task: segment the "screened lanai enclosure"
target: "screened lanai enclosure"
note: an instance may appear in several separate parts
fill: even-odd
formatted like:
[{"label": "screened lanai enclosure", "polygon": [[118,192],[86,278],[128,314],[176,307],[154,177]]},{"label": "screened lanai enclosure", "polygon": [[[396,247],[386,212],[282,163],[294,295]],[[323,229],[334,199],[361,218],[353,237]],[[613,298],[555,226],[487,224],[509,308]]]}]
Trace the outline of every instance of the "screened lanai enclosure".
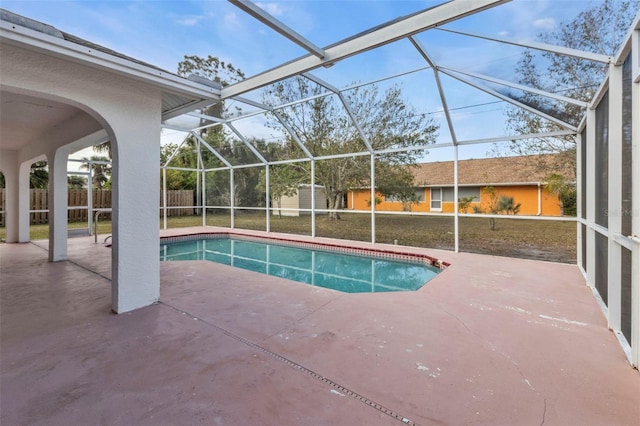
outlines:
[{"label": "screened lanai enclosure", "polygon": [[[212,95],[175,110],[167,108],[162,113],[160,195],[161,227],[166,228],[171,209],[193,207],[206,227],[211,214],[227,218],[226,226],[235,229],[238,216],[249,211],[264,218],[264,231],[273,231],[274,211],[284,210],[278,201],[303,187],[323,189],[327,203],[320,203],[311,195],[308,205],[284,208],[308,215],[308,229],[301,232],[312,237],[320,236],[316,227],[320,216],[368,215],[370,243],[381,243],[377,230],[381,220],[403,220],[408,217],[438,218],[452,244],[448,249],[458,252],[464,243],[464,221],[467,217],[506,220],[504,215],[490,209],[473,213],[459,206],[466,193],[459,169],[460,161],[484,156],[489,151],[510,155],[523,152],[527,146],[547,146],[564,155],[561,162],[575,165],[575,175],[566,177],[577,189],[577,216],[510,215],[508,221],[534,221],[542,227],[549,220],[575,223],[576,261],[632,364],[637,367],[640,357],[640,183],[640,15],[629,16],[630,25],[622,30],[622,43],[616,52],[593,52],[585,48],[499,35],[481,26],[483,13],[497,13],[508,0],[446,1],[327,43],[309,40],[252,1],[229,0],[268,31],[274,31],[300,49],[300,56],[249,77],[215,77],[195,67],[188,81],[209,89]],[[414,202],[415,187],[430,183],[413,181],[402,167],[432,161],[453,161],[450,200],[454,206],[451,213],[407,210],[381,211],[378,199],[393,198]],[[560,82],[539,74],[528,82],[516,79],[513,69],[535,62],[550,66],[563,61],[584,72],[584,80],[570,79]],[[196,182],[197,199],[192,206],[168,206],[167,192],[178,173]],[[368,209],[356,208],[346,200],[350,190],[368,191]],[[357,79],[346,70],[361,69]],[[445,201],[432,198],[429,203]]]},{"label": "screened lanai enclosure", "polygon": [[[636,16],[618,52],[614,56],[551,44],[523,41],[455,29],[455,24],[443,25],[450,10],[455,20],[484,8],[477,2],[451,2],[377,27],[325,48],[317,46],[251,2],[232,1],[247,13],[308,51],[308,55],[248,79],[223,87],[218,106],[193,112],[162,124],[164,129],[182,137],[179,148],[188,142],[197,152],[198,167],[190,170],[197,177],[203,226],[207,225],[207,211],[229,215],[228,225],[234,229],[237,211],[264,212],[264,230],[270,231],[276,200],[281,196],[283,183],[322,185],[330,202],[319,206],[313,196],[308,207],[295,209],[311,215],[308,234],[315,237],[317,215],[368,213],[371,242],[376,243],[376,218],[391,216],[449,216],[455,252],[460,248],[460,217],[478,217],[460,210],[458,161],[476,153],[470,147],[502,147],[539,139],[564,148],[576,157],[577,217],[511,216],[510,220],[565,220],[577,222],[577,263],[609,318],[610,328],[615,331],[630,357],[637,366],[640,322],[640,265],[638,209],[640,185],[632,185],[638,181],[638,114],[631,111],[638,101],[639,65],[638,40],[639,20]],[[388,185],[384,167],[393,162],[413,163],[427,160],[432,155],[453,161],[453,213],[435,213],[404,211],[376,213],[376,201],[366,210],[343,209],[347,188],[340,188],[329,174],[341,169],[367,170],[359,185],[370,190],[370,201],[380,196],[380,188]],[[526,51],[567,58],[580,64],[601,69],[606,76],[600,87],[589,87],[579,80],[548,90],[473,71],[474,67],[457,66],[458,59],[440,51],[436,57],[429,52],[441,37],[459,37],[461,45],[490,49],[501,46],[498,56]],[[495,104],[535,118],[539,132],[495,135],[480,127],[469,128],[460,109],[480,111]],[[338,84],[342,62],[367,63],[369,52],[374,48],[400,52],[409,66],[366,82]],[[401,86],[411,87],[410,100],[423,96],[434,102],[433,111],[393,109],[394,105],[382,105],[378,109],[360,102],[362,91],[387,92]],[[257,168],[264,183],[258,200],[246,200],[237,194],[241,187],[234,182],[245,179],[247,169]],[[313,133],[312,127],[328,117],[313,117],[320,110],[335,119],[328,134]],[[462,91],[469,94],[469,103],[451,108],[447,94]],[[171,166],[175,156],[170,155],[162,166],[165,197],[167,171],[185,169]],[[370,122],[395,119],[399,122],[382,130]],[[426,29],[422,23],[437,15],[438,24]],[[565,112],[579,109],[580,122]],[[426,122],[408,122],[413,114],[421,116]],[[163,205],[165,228],[169,208]],[[488,212],[483,217],[505,218]]]}]

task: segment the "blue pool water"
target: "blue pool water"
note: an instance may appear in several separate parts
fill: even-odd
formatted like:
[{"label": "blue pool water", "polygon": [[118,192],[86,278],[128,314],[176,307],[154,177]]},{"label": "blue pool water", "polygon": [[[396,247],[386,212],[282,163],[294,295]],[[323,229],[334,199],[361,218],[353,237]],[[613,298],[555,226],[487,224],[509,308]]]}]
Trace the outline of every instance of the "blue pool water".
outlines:
[{"label": "blue pool water", "polygon": [[439,269],[424,263],[412,263],[378,257],[370,257],[269,243],[258,242],[229,238],[217,238],[165,243],[160,244],[160,258],[164,261],[195,260],[207,260],[308,284],[350,293],[404,291],[413,291],[420,288],[438,273]]}]

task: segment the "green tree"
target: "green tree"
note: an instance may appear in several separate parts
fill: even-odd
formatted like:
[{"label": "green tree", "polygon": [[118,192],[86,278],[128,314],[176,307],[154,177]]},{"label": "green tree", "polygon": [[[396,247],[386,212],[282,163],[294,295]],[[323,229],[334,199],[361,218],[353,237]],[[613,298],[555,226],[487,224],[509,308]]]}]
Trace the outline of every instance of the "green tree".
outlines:
[{"label": "green tree", "polygon": [[[278,111],[281,118],[314,157],[354,153],[366,150],[364,142],[339,99],[335,96],[319,97],[325,90],[318,85],[301,76],[297,76],[272,85],[263,93],[263,102],[270,105],[279,105],[310,97],[319,96],[313,99]],[[400,88],[395,85],[381,94],[375,84],[350,90],[343,94],[355,117],[374,149],[409,147],[434,142],[437,127],[429,118],[419,114],[403,100]],[[344,198],[347,191],[352,188],[370,185],[370,158],[366,156],[351,156],[315,162],[316,183],[323,186],[332,211],[330,218],[340,219],[339,211],[344,207]],[[379,189],[384,190],[379,185],[384,184],[384,175],[405,165],[416,163],[412,153],[399,152],[376,156],[376,168],[385,171],[376,173],[376,183]],[[269,125],[285,134],[285,144],[300,158],[305,157],[281,122],[271,115]]]},{"label": "green tree", "polygon": [[515,203],[514,197],[503,195],[498,198],[496,209],[495,209],[498,214],[504,213],[508,215],[510,214],[515,215],[519,213],[521,207],[521,203]]},{"label": "green tree", "polygon": [[[30,188],[43,189],[48,188],[48,169],[46,161],[39,161],[32,164],[30,170],[30,183],[29,181]],[[5,179],[4,175],[0,171],[0,188],[5,188]]]},{"label": "green tree", "polygon": [[48,166],[46,161],[37,161],[31,165],[30,174],[30,188],[44,189],[48,188],[49,175],[48,174]]},{"label": "green tree", "polygon": [[[494,215],[503,214],[510,214],[515,215],[519,213],[521,207],[521,203],[515,203],[514,197],[503,195],[499,196],[495,187],[490,185],[482,188],[482,192],[488,197],[488,209],[487,213]],[[497,222],[495,217],[489,217],[489,225],[491,230],[495,231]],[[485,213],[480,207],[474,206],[473,211],[476,213]]]},{"label": "green tree", "polygon": [[99,189],[104,189],[110,181],[111,177],[111,166],[109,158],[102,156],[98,156],[94,155],[89,158],[83,158],[83,162],[79,168],[86,170],[91,170],[92,174],[92,186]]},{"label": "green tree", "polygon": [[[177,144],[172,143],[161,146],[160,155],[161,165],[165,165],[168,159],[175,153],[169,166],[185,168],[196,168],[197,162],[197,156],[192,147],[184,146],[178,147]],[[168,190],[196,190],[196,173],[191,171],[167,169],[166,174],[166,182]]]},{"label": "green tree", "polygon": [[110,141],[108,141],[103,143],[96,145],[93,147],[96,152],[100,154],[106,154],[109,160],[113,160],[112,145]]},{"label": "green tree", "polygon": [[77,175],[69,175],[67,178],[68,184],[68,188],[71,189],[80,189],[85,188],[85,187],[87,183],[87,178]]},{"label": "green tree", "polygon": [[[216,57],[209,55],[205,58],[194,55],[185,55],[183,60],[178,65],[178,74],[182,76],[187,77],[194,75],[216,82],[224,86],[243,80],[245,76],[243,72],[229,63],[223,61]],[[241,112],[240,108],[236,106],[233,111],[226,107],[223,101],[203,109],[202,114],[218,118],[228,117]],[[200,130],[201,136],[210,132],[224,132],[222,126],[214,126]],[[209,121],[201,118],[200,123],[200,127],[212,123]]]},{"label": "green tree", "polygon": [[463,213],[467,213],[469,208],[475,199],[477,197],[471,196],[467,196],[469,197],[461,197],[458,199],[458,203],[459,211]]},{"label": "green tree", "polygon": [[227,63],[214,56],[210,55],[204,58],[194,55],[185,55],[183,60],[178,65],[178,74],[182,76],[196,75],[219,83],[224,86],[243,80],[245,77],[244,73],[238,68],[234,67],[231,63]]},{"label": "green tree", "polygon": [[556,173],[548,176],[544,187],[550,195],[554,195],[558,197],[561,213],[563,215],[575,216],[577,207],[576,203],[577,197],[577,192],[575,182],[567,179],[562,175]]},{"label": "green tree", "polygon": [[[185,77],[195,75],[218,83],[225,86],[244,79],[245,75],[240,69],[213,56],[202,57],[185,55],[183,60],[178,65],[178,74]],[[231,141],[223,126],[217,125],[201,129],[199,133],[211,146],[233,164],[234,159],[226,156],[243,156],[242,149]],[[207,201],[216,205],[230,205],[229,172],[209,172],[207,176],[206,195]],[[259,170],[253,169],[240,171],[234,176],[236,201],[240,203],[248,203],[257,202],[258,198],[255,194],[248,194],[248,192],[257,192],[256,188]],[[203,115],[219,118],[231,116],[240,113],[241,109],[236,106],[233,111],[225,106],[224,102],[220,102],[202,110]],[[213,154],[204,147],[200,150],[201,159],[205,168],[225,167],[223,163]],[[190,137],[186,142],[186,150],[194,151],[198,145],[194,138]],[[192,157],[189,165],[184,167],[197,168],[197,155]],[[200,127],[213,124],[212,121],[200,118]],[[202,197],[196,191],[195,195],[195,205],[199,205]],[[193,178],[193,189],[197,188],[196,174],[192,172]]]},{"label": "green tree", "polygon": [[413,206],[421,202],[421,198],[416,192],[412,170],[415,165],[411,164],[404,167],[379,161],[376,161],[376,187],[377,191],[387,197],[391,197],[401,202],[403,211],[412,211]]},{"label": "green tree", "polygon": [[[560,24],[557,30],[539,34],[538,39],[543,42],[581,50],[609,55],[615,54],[638,10],[640,3],[636,0],[604,0],[577,15],[574,19]],[[608,65],[552,53],[527,50],[523,54],[516,69],[521,84],[585,101],[590,101],[606,74]],[[513,141],[508,148],[511,153],[519,155],[561,153],[556,163],[546,162],[537,166],[546,168],[545,173],[555,173],[562,165],[571,164],[575,170],[575,138],[571,136],[563,137],[534,139],[525,141]],[[545,97],[526,92],[521,96],[509,94],[522,102],[570,124],[578,125],[584,113],[584,109],[574,105],[551,100]],[[507,128],[518,134],[525,134],[560,130],[560,126],[514,106],[507,111]],[[575,180],[575,172],[573,176],[565,176],[566,179]]]},{"label": "green tree", "polygon": [[[378,205],[382,203],[382,198],[377,196],[376,195],[373,199],[375,203],[375,205]],[[372,200],[370,199],[366,199],[366,203],[369,208],[372,204]]]},{"label": "green tree", "polygon": [[[287,197],[294,196],[297,192],[299,186],[305,182],[306,173],[304,169],[294,164],[282,164],[270,166],[269,175],[270,187],[269,185],[271,199],[276,201],[280,218],[282,216],[281,207],[282,197]],[[266,171],[261,168],[259,179],[258,190],[266,192]]]}]

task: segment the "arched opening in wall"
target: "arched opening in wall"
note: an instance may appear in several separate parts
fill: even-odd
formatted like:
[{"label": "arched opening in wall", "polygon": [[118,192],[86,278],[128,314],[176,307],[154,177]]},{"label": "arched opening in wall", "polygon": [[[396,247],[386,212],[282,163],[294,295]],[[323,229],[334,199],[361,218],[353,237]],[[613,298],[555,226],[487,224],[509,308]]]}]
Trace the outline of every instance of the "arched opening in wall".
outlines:
[{"label": "arched opening in wall", "polygon": [[71,153],[67,164],[68,204],[68,236],[79,236],[94,235],[95,242],[100,239],[104,241],[112,232],[111,222],[112,218],[111,210],[112,204],[112,149],[110,140]]},{"label": "arched opening in wall", "polygon": [[52,224],[52,207],[54,192],[58,191],[58,210],[62,220],[56,223],[66,224],[71,218],[69,199],[64,196],[67,190],[78,183],[67,176],[67,154],[95,144],[96,139],[106,134],[95,113],[71,100],[54,98],[49,95],[18,89],[3,89],[0,94],[2,99],[0,113],[3,117],[0,129],[0,143],[2,176],[0,194],[2,205],[0,216],[0,238],[10,241],[42,240],[50,238],[49,228]]},{"label": "arched opening in wall", "polygon": [[46,156],[42,156],[25,162],[20,167],[26,171],[28,169],[29,192],[29,236],[30,240],[39,240],[48,238],[49,219],[49,168]]},{"label": "arched opening in wall", "polygon": [[46,156],[42,155],[22,162],[14,168],[8,167],[8,179],[4,171],[0,170],[0,241],[13,241],[16,235],[7,237],[7,217],[11,218],[12,212],[7,215],[7,206],[13,207],[17,198],[12,195],[12,189],[24,173],[24,185],[29,191],[25,191],[24,200],[27,211],[23,212],[24,219],[28,227],[25,235],[30,239],[46,239],[48,235],[48,188],[49,176]]}]

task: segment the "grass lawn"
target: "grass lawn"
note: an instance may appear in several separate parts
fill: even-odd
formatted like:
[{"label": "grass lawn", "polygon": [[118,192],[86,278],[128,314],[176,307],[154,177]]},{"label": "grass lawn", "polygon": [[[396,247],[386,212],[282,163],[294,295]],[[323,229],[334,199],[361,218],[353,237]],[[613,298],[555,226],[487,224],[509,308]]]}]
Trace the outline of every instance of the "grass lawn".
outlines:
[{"label": "grass lawn", "polygon": [[[569,263],[576,263],[576,226],[575,222],[543,221],[501,218],[496,220],[496,230],[491,232],[488,218],[460,218],[460,251]],[[393,244],[395,240],[401,245],[454,250],[454,217],[406,216],[376,214],[376,242]],[[343,214],[340,221],[331,220],[324,215],[316,217],[316,236],[363,241],[370,241],[371,222],[368,214]],[[301,217],[271,217],[271,231],[278,232],[311,235],[311,220],[309,216]],[[256,214],[236,214],[235,226],[239,228],[262,230],[266,230],[266,219],[264,213]],[[229,226],[229,216],[213,215],[208,217],[206,224],[216,226]]]},{"label": "grass lawn", "polygon": [[[490,231],[488,218],[465,217],[460,219],[460,251],[569,263],[576,263],[576,226],[574,222],[524,220],[504,218],[497,219],[496,231]],[[454,221],[452,217],[416,216],[404,216],[376,214],[376,242],[393,244],[395,240],[401,245],[453,250],[454,246]],[[331,220],[325,215],[316,217],[316,236],[363,241],[370,241],[371,220],[368,214],[351,214],[345,213],[339,221]],[[271,220],[271,231],[285,233],[311,235],[311,216],[293,217],[281,217],[273,216]],[[235,219],[235,227],[245,229],[266,230],[266,218],[264,212],[257,213],[237,212]],[[168,217],[168,227],[175,228],[202,225],[202,216]],[[230,216],[221,214],[207,215],[207,225],[230,227]],[[31,239],[48,239],[48,225],[32,225],[31,230]],[[111,230],[111,221],[99,221],[99,234],[109,234]],[[68,225],[72,227],[86,227],[86,223]],[[0,238],[4,239],[5,229],[0,227]]]}]

